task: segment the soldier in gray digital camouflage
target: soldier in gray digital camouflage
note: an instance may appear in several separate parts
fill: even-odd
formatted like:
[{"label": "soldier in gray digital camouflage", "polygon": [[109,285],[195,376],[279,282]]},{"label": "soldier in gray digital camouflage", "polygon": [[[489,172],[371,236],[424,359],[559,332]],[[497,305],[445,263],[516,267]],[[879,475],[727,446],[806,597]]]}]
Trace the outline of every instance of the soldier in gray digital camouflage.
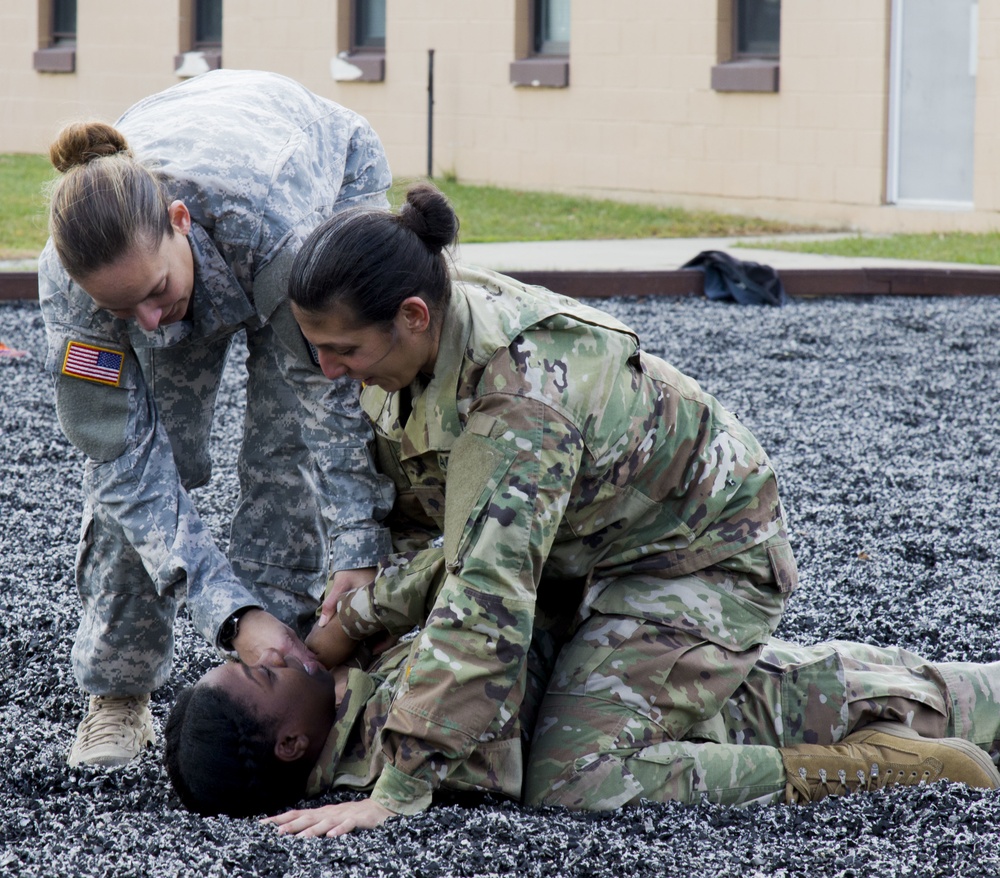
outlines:
[{"label": "soldier in gray digital camouflage", "polygon": [[[155,740],[147,700],[170,674],[176,611],[185,602],[195,627],[212,643],[253,662],[268,648],[315,665],[315,658],[298,638],[307,631],[332,570],[337,584],[361,584],[391,543],[380,522],[392,505],[392,484],[375,470],[369,449],[371,429],[360,414],[356,384],[326,379],[290,313],[285,288],[292,261],[311,230],[346,206],[386,207],[390,175],[382,144],[363,118],[279,75],[251,71],[216,71],[196,77],[135,104],[113,126],[87,122],[66,127],[51,147],[52,162],[62,174],[51,195],[50,241],[39,259],[40,301],[48,336],[47,369],[53,374],[58,415],[65,434],[85,456],[83,520],[75,574],[83,610],[72,655],[74,673],[91,700],[68,761],[117,767]],[[240,492],[226,556],[219,550],[187,493],[210,478],[209,438],[223,366],[237,336],[246,337],[247,405],[238,467]]]},{"label": "soldier in gray digital camouflage", "polygon": [[[1000,664],[931,663],[906,650],[843,642],[801,646],[770,639],[750,672],[715,715],[694,726],[683,740],[670,739],[658,707],[672,698],[662,642],[671,637],[668,627],[631,617],[610,621],[608,644],[570,643],[555,661],[578,681],[574,686],[558,680],[534,719],[555,654],[557,626],[544,616],[535,628],[524,674],[464,758],[434,753],[430,763],[442,779],[436,793],[494,793],[535,805],[556,805],[575,810],[610,810],[646,800],[729,805],[805,804],[828,796],[947,780],[985,789],[1000,789],[1000,776],[993,764],[1000,749]],[[262,815],[333,790],[371,792],[390,765],[395,737],[386,725],[395,698],[406,689],[406,671],[419,647],[419,636],[396,644],[369,663],[361,653],[328,673],[308,673],[296,660],[268,650],[255,667],[230,661],[180,693],[166,725],[165,756],[171,782],[186,806],[203,814]],[[448,576],[441,550],[388,560],[369,591],[391,631],[403,630],[432,600]],[[341,803],[284,811],[266,819],[282,832],[305,836],[340,835],[367,824]],[[536,725],[529,750],[525,733]]]}]

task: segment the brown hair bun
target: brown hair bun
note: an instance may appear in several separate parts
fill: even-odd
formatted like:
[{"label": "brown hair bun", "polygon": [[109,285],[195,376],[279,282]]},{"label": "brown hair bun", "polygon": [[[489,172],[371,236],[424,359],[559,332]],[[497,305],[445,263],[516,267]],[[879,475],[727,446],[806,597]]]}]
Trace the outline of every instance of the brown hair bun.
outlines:
[{"label": "brown hair bun", "polygon": [[122,153],[131,156],[131,151],[125,137],[115,127],[102,122],[78,122],[66,126],[59,134],[50,147],[49,154],[50,161],[60,173],[64,173],[77,166],[84,165],[95,159]]}]

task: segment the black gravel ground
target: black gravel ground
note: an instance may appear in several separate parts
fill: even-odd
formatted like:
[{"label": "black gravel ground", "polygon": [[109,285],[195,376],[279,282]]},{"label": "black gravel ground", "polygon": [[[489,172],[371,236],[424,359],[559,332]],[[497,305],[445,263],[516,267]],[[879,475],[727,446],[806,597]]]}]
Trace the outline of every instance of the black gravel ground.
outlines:
[{"label": "black gravel ground", "polygon": [[[57,428],[48,380],[41,370],[44,333],[36,305],[0,304],[0,342],[30,352],[24,359],[0,359],[0,842],[0,874],[22,876],[481,876],[773,876],[1000,876],[1000,795],[945,784],[830,800],[812,807],[733,809],[651,804],[601,816],[522,808],[507,802],[441,808],[345,839],[296,841],[250,821],[199,818],[183,811],[169,788],[158,749],[118,773],[68,769],[64,761],[85,702],[70,673],[69,653],[79,612],[71,575],[79,516],[81,458]],[[997,606],[1000,595],[1000,297],[795,301],[785,309],[747,308],[697,299],[611,300],[605,306],[639,329],[647,346],[698,379],[755,430],[777,466],[803,581],[778,634],[805,642],[848,637],[883,645],[900,644],[938,660],[1000,659]],[[222,542],[235,494],[232,460],[239,432],[241,371],[233,366],[221,396],[215,481],[195,498]],[[153,713],[161,727],[175,692],[214,663],[213,653],[184,619],[180,624],[175,674],[153,698]]]}]

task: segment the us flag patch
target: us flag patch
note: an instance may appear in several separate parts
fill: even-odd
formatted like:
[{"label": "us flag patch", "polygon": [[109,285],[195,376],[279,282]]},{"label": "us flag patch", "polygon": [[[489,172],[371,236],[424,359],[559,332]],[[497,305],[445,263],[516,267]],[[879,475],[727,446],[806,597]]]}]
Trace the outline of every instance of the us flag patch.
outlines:
[{"label": "us flag patch", "polygon": [[124,353],[74,341],[69,341],[62,369],[62,374],[112,386],[119,386],[124,361]]}]

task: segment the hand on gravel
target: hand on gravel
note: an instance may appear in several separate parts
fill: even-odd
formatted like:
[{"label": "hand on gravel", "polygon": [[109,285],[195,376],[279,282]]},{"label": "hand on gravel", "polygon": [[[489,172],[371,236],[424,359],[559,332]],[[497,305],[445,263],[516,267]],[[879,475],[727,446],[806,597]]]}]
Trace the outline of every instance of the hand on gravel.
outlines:
[{"label": "hand on gravel", "polygon": [[276,825],[280,834],[292,834],[299,837],[334,837],[346,834],[356,829],[369,829],[377,827],[396,814],[369,798],[358,801],[327,805],[309,809],[293,810],[263,819],[261,823],[268,823]]}]

